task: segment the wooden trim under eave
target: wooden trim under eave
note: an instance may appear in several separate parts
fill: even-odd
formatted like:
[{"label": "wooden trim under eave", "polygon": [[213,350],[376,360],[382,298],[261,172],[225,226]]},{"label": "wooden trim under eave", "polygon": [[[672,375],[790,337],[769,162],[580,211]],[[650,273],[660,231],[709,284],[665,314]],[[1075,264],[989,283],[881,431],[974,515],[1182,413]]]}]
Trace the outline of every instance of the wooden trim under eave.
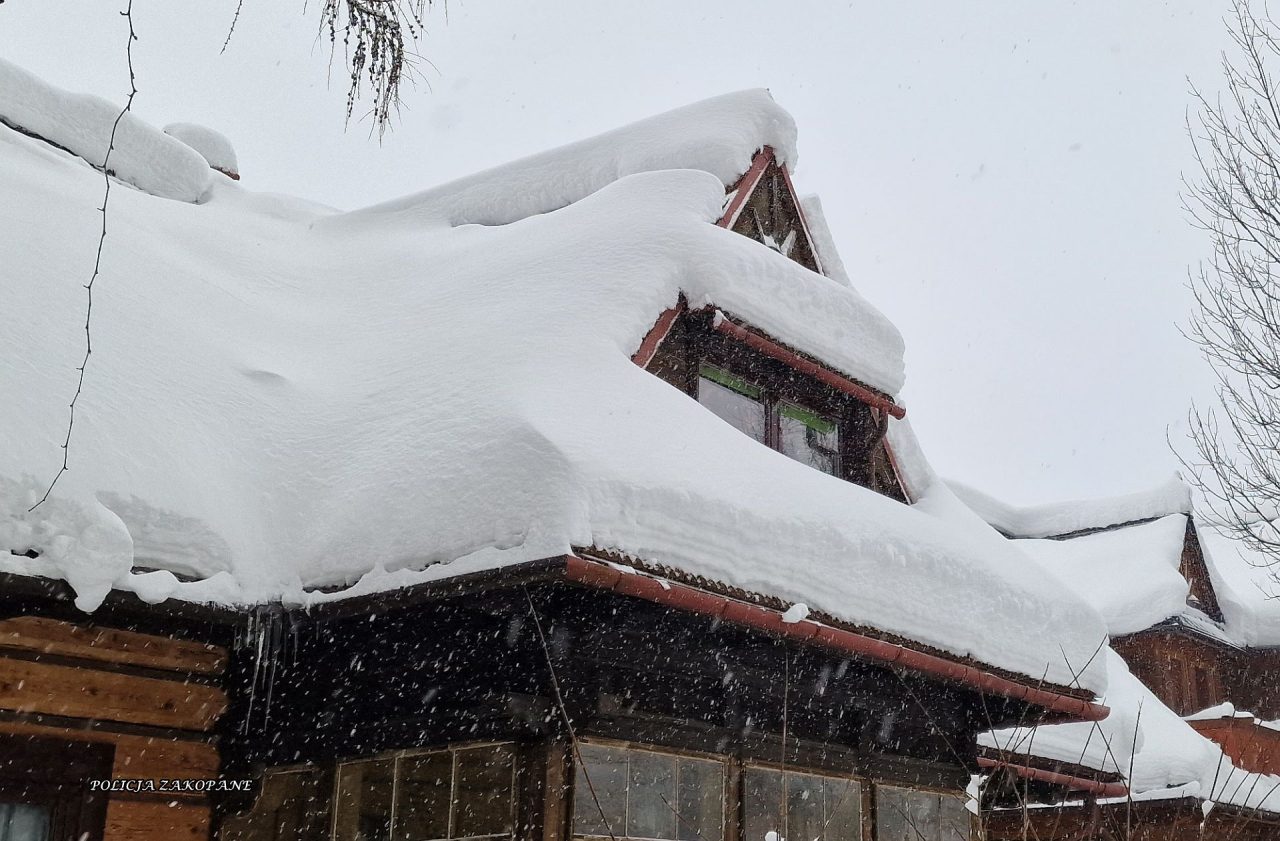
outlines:
[{"label": "wooden trim under eave", "polygon": [[758,184],[761,177],[775,157],[772,147],[766,145],[756,152],[748,169],[729,190],[732,196],[727,207],[716,223],[719,227],[729,229],[734,225],[742,209]]}]

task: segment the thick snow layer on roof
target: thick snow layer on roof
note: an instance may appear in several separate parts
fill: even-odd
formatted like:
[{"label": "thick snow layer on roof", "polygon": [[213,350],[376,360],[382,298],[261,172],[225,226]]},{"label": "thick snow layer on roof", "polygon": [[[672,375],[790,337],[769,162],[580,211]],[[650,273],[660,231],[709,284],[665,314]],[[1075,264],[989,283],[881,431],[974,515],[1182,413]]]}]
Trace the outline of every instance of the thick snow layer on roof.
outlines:
[{"label": "thick snow layer on roof", "polygon": [[72,152],[97,167],[103,167],[111,143],[112,129],[119,118],[108,166],[120,179],[156,196],[190,202],[198,201],[208,188],[212,178],[209,167],[197,152],[130,113],[120,116],[121,107],[95,96],[66,92],[53,86],[15,65],[0,58],[0,122],[37,135]]},{"label": "thick snow layer on roof", "polygon": [[[66,578],[89,609],[113,586],[156,600],[173,597],[235,603],[319,598],[309,588],[356,582],[349,595],[564,553],[582,544],[631,553],[1054,683],[1064,684],[1106,635],[1098,614],[1049,580],[970,514],[968,526],[934,513],[924,501],[962,509],[940,483],[919,490],[922,506],[910,507],[805,467],[748,439],[629,359],[654,320],[683,293],[693,302],[712,301],[797,346],[839,344],[849,359],[868,341],[865,303],[851,291],[713,223],[722,210],[725,174],[686,169],[644,172],[592,187],[569,206],[504,225],[452,227],[411,200],[398,212],[333,214],[215,180],[208,202],[188,206],[125,190],[115,199],[94,305],[94,345],[71,443],[70,466],[47,503],[27,512],[56,471],[83,341],[84,283],[97,239],[97,177],[77,161],[37,141],[0,130],[0,193],[23,197],[0,207],[2,265],[0,353],[0,394],[24,396],[0,406],[0,550],[40,552],[36,560],[0,551],[2,568]],[[1084,673],[1083,687],[1101,689],[1102,670]],[[782,142],[766,133],[743,143]]]},{"label": "thick snow layer on roof", "polygon": [[1212,581],[1230,633],[1246,645],[1264,647],[1280,646],[1280,563],[1247,548],[1238,540],[1227,536],[1211,527],[1200,526],[1198,534]]},{"label": "thick snow layer on roof", "polygon": [[188,146],[200,154],[209,166],[228,174],[239,174],[238,162],[234,148],[230,141],[221,133],[201,125],[190,123],[172,123],[164,127],[163,132]]},{"label": "thick snow layer on roof", "polygon": [[1009,536],[1033,538],[1050,537],[1160,517],[1177,513],[1188,514],[1191,510],[1190,492],[1186,484],[1175,475],[1168,482],[1145,491],[1105,498],[1066,501],[1026,506],[1011,505],[962,483],[948,480],[954,492],[981,517],[997,529]]},{"label": "thick snow layer on roof", "polygon": [[1156,520],[1067,539],[1031,539],[1015,541],[1015,545],[1101,613],[1112,636],[1140,631],[1185,611],[1189,587],[1179,570],[1187,522],[1186,514],[1172,514]]},{"label": "thick snow layer on roof", "polygon": [[1153,799],[1176,794],[1280,813],[1280,777],[1248,773],[1234,766],[1218,745],[1197,733],[1189,724],[1160,702],[1129,670],[1122,658],[1109,648],[1104,651],[1109,684],[1103,701],[1113,709],[1111,715],[1101,722],[1054,725],[1003,730],[979,735],[980,744],[1014,753],[1079,764],[1125,776],[1135,799]]},{"label": "thick snow layer on roof", "polygon": [[368,208],[355,214],[379,217],[389,214],[407,216],[419,224],[456,226],[467,224],[502,225],[569,205],[626,176],[645,172],[691,168],[712,174],[727,188],[748,170],[754,153],[765,145],[773,147],[777,161],[794,169],[796,162],[796,127],[790,115],[762,88],[727,94],[664,113],[597,136],[556,148],[462,178],[425,191]]}]

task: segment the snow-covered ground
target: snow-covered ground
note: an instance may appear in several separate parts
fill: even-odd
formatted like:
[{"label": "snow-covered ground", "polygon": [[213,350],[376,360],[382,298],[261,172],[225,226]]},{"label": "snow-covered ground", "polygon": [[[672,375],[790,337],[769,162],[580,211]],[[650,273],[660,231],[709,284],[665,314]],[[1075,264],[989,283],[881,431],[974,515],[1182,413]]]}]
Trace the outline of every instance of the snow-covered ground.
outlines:
[{"label": "snow-covered ground", "polygon": [[[0,130],[0,194],[22,198],[1,204],[0,396],[0,550],[38,551],[37,559],[0,551],[0,568],[67,579],[90,609],[114,586],[153,600],[180,598],[235,603],[323,599],[314,588],[353,584],[361,593],[552,555],[582,544],[632,553],[1054,683],[1069,684],[1106,635],[1100,616],[996,535],[932,477],[904,424],[893,430],[919,504],[910,507],[808,468],[749,440],[629,359],[658,315],[684,294],[695,306],[710,302],[859,379],[895,394],[902,384],[902,342],[894,327],[856,292],[716,225],[727,187],[763,143],[795,163],[792,121],[762,92],[719,98],[586,142],[365,211],[341,213],[292,198],[255,194],[218,175],[195,204],[165,200],[165,188],[114,192],[93,317],[93,346],[65,473],[47,502],[28,512],[57,470],[83,342],[85,292],[100,223],[101,176],[73,155],[8,129]],[[1101,662],[1078,676],[1088,690],[1105,688]]]}]

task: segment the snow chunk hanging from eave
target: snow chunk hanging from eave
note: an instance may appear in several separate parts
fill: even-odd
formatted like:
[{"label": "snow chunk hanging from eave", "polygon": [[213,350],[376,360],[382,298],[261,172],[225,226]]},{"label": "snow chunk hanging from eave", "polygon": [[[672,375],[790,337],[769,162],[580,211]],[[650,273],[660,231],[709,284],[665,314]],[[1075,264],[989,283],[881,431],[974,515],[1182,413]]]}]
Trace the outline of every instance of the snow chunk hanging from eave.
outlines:
[{"label": "snow chunk hanging from eave", "polygon": [[209,166],[236,180],[239,180],[239,170],[237,157],[233,145],[224,135],[208,127],[192,123],[171,123],[163,128],[164,134],[175,138],[201,155]]},{"label": "snow chunk hanging from eave", "polygon": [[1149,490],[1099,499],[1076,500],[1026,506],[1008,504],[972,487],[949,479],[948,484],[961,500],[988,523],[1008,536],[1016,538],[1046,538],[1158,518],[1173,514],[1189,514],[1191,510],[1190,490],[1180,477],[1175,475],[1166,482]]},{"label": "snow chunk hanging from eave", "polygon": [[[208,189],[212,178],[211,170],[199,153],[130,113],[121,114],[121,108],[99,97],[67,92],[49,84],[14,64],[0,58],[0,121],[65,149],[100,169],[107,163],[116,177],[152,195],[189,202],[197,202]],[[106,161],[114,125],[115,130],[114,147]]]},{"label": "snow chunk hanging from eave", "polygon": [[398,214],[418,224],[457,226],[467,224],[502,225],[569,205],[628,175],[657,170],[692,169],[709,172],[729,187],[748,169],[755,153],[766,145],[772,147],[778,162],[794,168],[797,159],[795,122],[764,88],[726,94],[682,107],[594,137],[534,155],[441,185],[435,188],[356,212],[375,217]]}]

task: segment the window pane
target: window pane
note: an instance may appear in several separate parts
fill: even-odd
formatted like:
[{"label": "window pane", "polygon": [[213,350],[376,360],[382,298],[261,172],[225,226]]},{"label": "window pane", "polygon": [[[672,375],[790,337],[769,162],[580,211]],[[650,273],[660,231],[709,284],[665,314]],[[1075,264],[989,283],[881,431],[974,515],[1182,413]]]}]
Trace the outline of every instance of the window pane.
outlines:
[{"label": "window pane", "polygon": [[765,841],[767,834],[771,832],[782,834],[784,803],[782,789],[782,776],[780,772],[767,769],[747,767],[743,774],[743,808],[744,814],[743,841]]},{"label": "window pane", "polygon": [[817,469],[835,475],[839,470],[839,435],[837,423],[808,410],[791,404],[781,404],[778,408],[781,437],[781,451],[790,457]]},{"label": "window pane", "polygon": [[825,790],[825,841],[858,841],[862,838],[861,829],[861,787],[857,782],[848,780],[827,778]]},{"label": "window pane", "polygon": [[707,377],[706,368],[699,381],[698,398],[701,403],[716,415],[747,435],[760,442],[765,442],[766,418],[765,407],[759,400],[728,387]]},{"label": "window pane", "polygon": [[971,813],[965,808],[967,797],[948,795],[942,795],[940,804],[941,832],[940,841],[969,841],[971,834]]},{"label": "window pane", "polygon": [[337,811],[335,838],[339,841],[388,841],[390,834],[392,795],[393,760],[349,762],[340,765],[336,807]]},{"label": "window pane", "polygon": [[513,786],[514,752],[508,747],[490,747],[458,751],[456,757],[456,786],[452,838],[469,838],[478,836],[513,835]]},{"label": "window pane", "polygon": [[824,805],[823,780],[819,777],[809,775],[788,773],[785,777],[786,797],[788,806],[787,823],[782,834],[787,841],[817,841],[823,837]]},{"label": "window pane", "polygon": [[[580,745],[582,764],[578,766],[575,776],[574,799],[574,833],[580,835],[614,836],[622,835],[625,824],[626,791],[628,775],[625,752],[595,745]],[[595,798],[591,796],[594,788]]]},{"label": "window pane", "polygon": [[20,803],[0,802],[0,839],[19,841],[46,841],[49,836],[49,810],[45,807]]},{"label": "window pane", "polygon": [[654,839],[674,839],[676,823],[675,808],[675,758],[667,755],[637,751],[630,751],[630,779],[627,804],[627,829],[625,834],[631,838]]},{"label": "window pane", "polygon": [[[907,790],[893,787],[876,786],[876,841],[920,841],[920,836],[911,831]],[[932,841],[925,835],[926,841]]]},{"label": "window pane", "polygon": [[908,794],[909,831],[914,838],[923,838],[932,841],[940,837],[940,796],[931,792],[919,792],[913,791]]},{"label": "window pane", "polygon": [[447,838],[449,834],[449,808],[451,788],[452,756],[448,751],[400,758],[395,833],[397,841],[428,841]]},{"label": "window pane", "polygon": [[678,815],[677,838],[681,841],[720,841],[723,835],[725,765],[720,762],[685,759],[680,759],[678,765]]}]

